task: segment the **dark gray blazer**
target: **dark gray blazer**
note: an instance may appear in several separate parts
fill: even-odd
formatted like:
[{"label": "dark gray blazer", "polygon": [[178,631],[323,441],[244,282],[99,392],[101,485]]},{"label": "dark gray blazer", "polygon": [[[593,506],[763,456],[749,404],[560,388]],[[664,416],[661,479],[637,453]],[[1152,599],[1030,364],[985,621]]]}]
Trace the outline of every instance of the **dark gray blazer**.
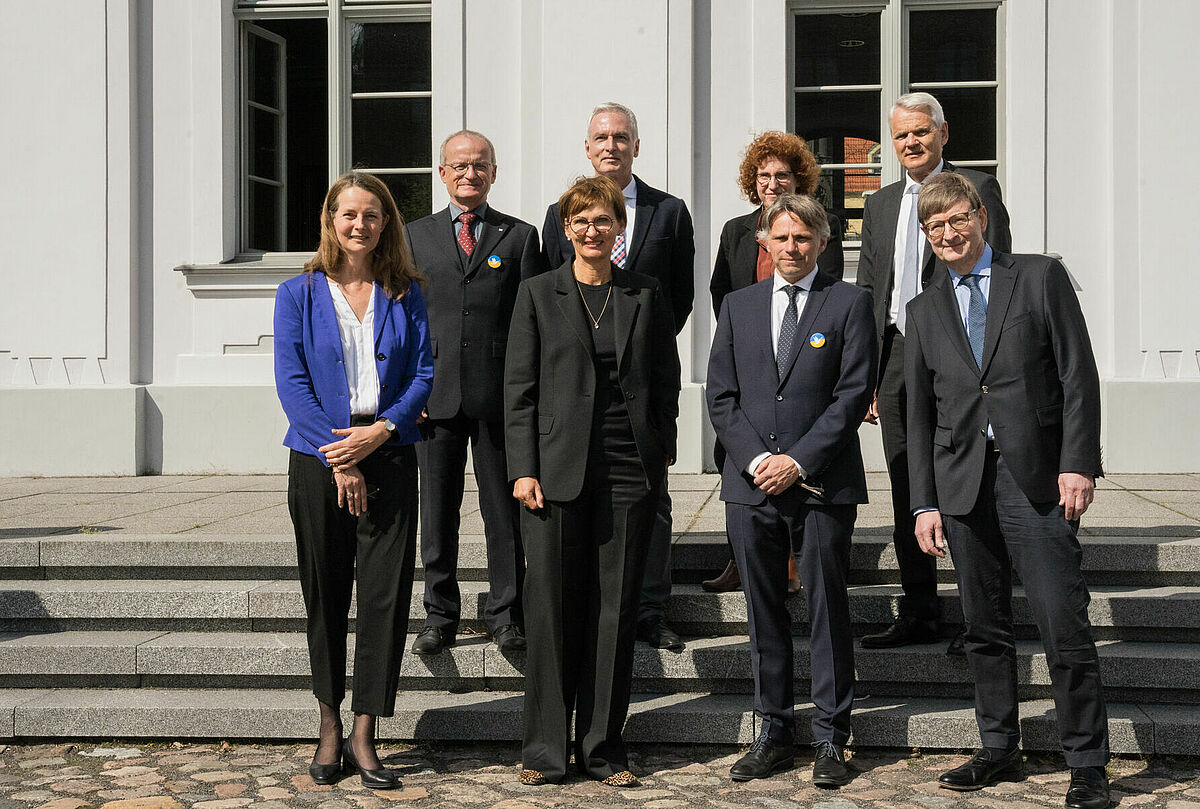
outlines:
[{"label": "dark gray blazer", "polygon": [[721,500],[748,505],[760,505],[767,498],[744,470],[762,452],[789,454],[825,492],[820,498],[794,486],[776,498],[783,508],[787,503],[854,504],[867,502],[867,488],[857,432],[874,390],[876,354],[869,295],[856,287],[818,272],[798,323],[795,346],[789,368],[780,379],[772,347],[771,322],[772,278],[728,294],[719,317],[709,360],[706,394],[709,412],[718,439],[727,452],[722,473]]},{"label": "dark gray blazer", "polygon": [[[897,223],[906,180],[902,179],[885,187],[867,198],[863,218],[862,245],[857,274],[857,284],[873,293],[876,331],[882,341],[894,284],[894,252]],[[1011,251],[1011,238],[1008,213],[1003,203],[1000,185],[992,175],[966,168],[959,168],[945,160],[942,170],[960,173],[975,185],[988,214],[988,224],[984,239],[995,249],[1006,252]],[[936,261],[927,242],[923,254],[921,277],[922,289],[931,281]]]},{"label": "dark gray blazer", "polygon": [[968,514],[979,495],[986,450],[986,426],[991,423],[996,443],[1018,485],[1032,503],[1054,503],[1059,499],[1057,478],[1062,471],[1101,476],[1099,378],[1080,304],[1062,263],[1041,255],[1015,255],[996,251],[993,257],[981,371],[975,363],[953,292],[953,280],[943,266],[927,289],[912,300],[907,307],[905,362],[908,409],[908,455],[912,508],[935,507],[950,515]]},{"label": "dark gray blazer", "polygon": [[[505,434],[509,481],[528,476],[538,478],[546,499],[569,502],[581,494],[588,460],[597,386],[590,324],[586,322],[570,260],[556,270],[521,283],[509,333],[504,392]],[[655,278],[613,267],[611,303],[617,344],[620,387],[624,393],[635,442],[650,487],[662,480],[670,459],[675,459],[680,371],[670,306]]]},{"label": "dark gray blazer", "polygon": [[423,289],[428,309],[434,361],[433,391],[426,408],[432,419],[449,419],[461,411],[467,418],[499,422],[502,418],[504,366],[509,324],[520,281],[545,271],[535,227],[488,205],[479,241],[469,261],[457,244],[449,207],[409,224],[406,230],[416,263],[429,280]]}]

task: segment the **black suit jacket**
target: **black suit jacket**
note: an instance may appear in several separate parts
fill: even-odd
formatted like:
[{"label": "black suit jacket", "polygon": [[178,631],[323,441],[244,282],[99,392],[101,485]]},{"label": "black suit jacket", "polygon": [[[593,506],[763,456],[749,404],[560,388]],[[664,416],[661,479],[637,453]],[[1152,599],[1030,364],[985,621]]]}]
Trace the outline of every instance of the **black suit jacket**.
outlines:
[{"label": "black suit jacket", "polygon": [[410,223],[406,230],[417,264],[430,280],[424,289],[428,309],[434,360],[433,391],[426,408],[432,419],[449,419],[460,411],[470,419],[501,421],[506,343],[513,306],[520,281],[545,271],[534,226],[487,206],[482,232],[470,259],[459,249],[449,208]]},{"label": "black suit jacket", "polygon": [[981,372],[972,355],[954,293],[954,281],[942,267],[931,285],[908,304],[905,356],[908,409],[908,453],[912,508],[935,507],[950,515],[968,514],[979,495],[986,450],[986,427],[990,420],[996,442],[1017,484],[1032,503],[1050,503],[1059,500],[1057,478],[1062,471],[1101,476],[1099,378],[1083,315],[1068,275],[1059,261],[1039,255],[1013,255],[996,251],[993,256]]},{"label": "black suit jacket", "polygon": [[[762,210],[761,206],[747,214],[729,220],[723,228],[710,286],[714,314],[719,315],[721,303],[727,293],[755,283],[758,254],[756,231]],[[824,251],[818,256],[817,269],[840,281],[844,274],[844,257],[841,232],[841,222],[837,216],[827,211],[830,234],[829,241]]]},{"label": "black suit jacket", "polygon": [[[635,177],[637,196],[634,232],[627,236],[626,270],[657,278],[669,302],[674,319],[675,334],[679,333],[692,310],[694,297],[694,230],[691,216],[683,200],[652,187]],[[574,248],[565,233],[557,202],[549,205],[542,231],[543,250],[548,267],[557,267],[574,257]]]},{"label": "black suit jacket", "polygon": [[[863,214],[862,243],[856,282],[873,293],[876,330],[882,341],[894,286],[894,251],[898,220],[906,179],[902,178],[868,197]],[[957,167],[945,160],[942,170],[960,173],[975,185],[988,214],[988,225],[984,238],[994,249],[1006,252],[1011,250],[1009,215],[1004,205],[1000,186],[995,177],[975,170]],[[923,251],[921,277],[922,288],[928,285],[938,264],[927,242]]]},{"label": "black suit jacket", "polygon": [[[791,364],[780,380],[772,347],[771,308],[773,277],[729,294],[720,314],[710,355],[706,393],[710,415],[717,437],[727,453],[722,472],[722,501],[758,506],[767,498],[745,471],[752,460],[763,452],[787,454],[800,464],[811,480],[824,486],[824,497],[815,496],[795,485],[778,497],[780,503],[851,504],[868,502],[864,470],[857,432],[873,392],[876,356],[870,297],[864,290],[817,272],[799,321]],[[823,345],[813,335],[824,335]]]},{"label": "black suit jacket", "polygon": [[[536,477],[547,499],[566,502],[581,494],[587,465],[597,388],[590,324],[586,322],[571,265],[569,261],[552,272],[524,282],[520,287],[510,330],[505,381],[505,433],[509,479]],[[670,459],[675,458],[680,368],[669,304],[655,278],[613,267],[611,302],[618,350],[618,373],[638,451],[650,487],[661,481]]]}]

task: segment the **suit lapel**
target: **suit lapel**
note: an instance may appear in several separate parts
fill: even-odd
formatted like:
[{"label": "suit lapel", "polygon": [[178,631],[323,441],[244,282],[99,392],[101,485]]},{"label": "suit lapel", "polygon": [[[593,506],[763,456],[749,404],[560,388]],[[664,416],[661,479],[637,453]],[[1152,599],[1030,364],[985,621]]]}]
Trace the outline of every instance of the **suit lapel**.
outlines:
[{"label": "suit lapel", "polygon": [[384,326],[389,316],[393,301],[387,294],[381,284],[375,283],[373,295],[373,310],[374,344],[376,353],[378,353]]},{"label": "suit lapel", "polygon": [[613,272],[611,305],[613,309],[618,368],[623,366],[625,354],[633,331],[640,306],[637,289],[631,287],[626,272],[614,266]]},{"label": "suit lapel", "polygon": [[587,323],[579,301],[580,293],[576,285],[571,264],[567,264],[555,271],[555,284],[556,302],[560,312],[589,355],[593,350],[593,342],[590,332],[591,326]]},{"label": "suit lapel", "polygon": [[625,264],[626,268],[635,268],[638,255],[643,244],[656,208],[649,200],[649,188],[639,179],[635,177],[635,185],[637,197],[634,231],[631,239],[627,239],[627,256]]},{"label": "suit lapel", "polygon": [[934,306],[951,343],[966,364],[977,377],[981,372],[975,362],[974,356],[967,339],[966,331],[960,313],[954,291],[955,284],[949,275],[949,271],[944,271],[935,277],[931,283]]},{"label": "suit lapel", "polygon": [[310,295],[313,307],[314,332],[332,333],[333,337],[332,341],[335,363],[344,361],[336,314],[332,297],[333,293],[329,286],[327,276],[318,270],[309,277],[310,289]]},{"label": "suit lapel", "polygon": [[489,205],[482,230],[481,237],[467,264],[466,276],[471,276],[481,267],[485,259],[491,255],[496,246],[508,232],[508,225]]},{"label": "suit lapel", "polygon": [[[831,283],[825,281],[825,276],[818,274],[814,276],[812,287],[807,293],[804,308],[797,325],[792,351],[787,366],[780,375],[779,385],[781,389],[795,365],[799,354],[808,348],[808,337],[813,323],[828,297],[827,293]],[[814,273],[819,272],[814,269]]]},{"label": "suit lapel", "polygon": [[983,360],[983,372],[987,369],[996,349],[1015,286],[1016,270],[1008,256],[993,251],[993,255],[982,356]]},{"label": "suit lapel", "polygon": [[[451,207],[446,207],[437,216],[435,226],[438,237],[434,240],[437,246],[456,268],[462,269],[462,254],[457,242],[455,231],[454,221],[451,215]],[[455,206],[454,211],[459,211]]]},{"label": "suit lapel", "polygon": [[732,272],[734,276],[732,285],[735,290],[755,283],[758,255],[758,244],[755,233],[756,226],[761,212],[760,208],[741,218],[739,223],[743,229],[739,234],[736,242]]}]

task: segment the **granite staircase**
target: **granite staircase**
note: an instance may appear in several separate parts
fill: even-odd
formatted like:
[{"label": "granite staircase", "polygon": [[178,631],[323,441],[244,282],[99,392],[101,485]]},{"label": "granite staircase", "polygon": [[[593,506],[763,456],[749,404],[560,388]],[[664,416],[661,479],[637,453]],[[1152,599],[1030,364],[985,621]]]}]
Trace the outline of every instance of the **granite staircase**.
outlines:
[{"label": "granite staircase", "polygon": [[[315,726],[294,545],[285,517],[274,534],[138,534],[129,530],[49,534],[6,529],[0,540],[0,738],[309,738]],[[1200,537],[1146,536],[1114,529],[1083,538],[1085,574],[1092,589],[1091,613],[1108,697],[1113,750],[1120,753],[1200,755]],[[711,479],[705,502],[683,521],[678,506],[674,558],[676,585],[667,620],[687,637],[687,649],[679,655],[638,645],[628,739],[641,742],[747,743],[755,736],[745,602],[742,593],[708,594],[697,583],[725,565],[727,553]],[[482,536],[466,533],[462,545],[463,627],[457,646],[433,660],[405,653],[396,716],[379,724],[381,737],[427,740],[517,740],[520,736],[523,653],[503,654],[482,634],[481,611],[486,575]],[[858,681],[853,743],[861,746],[967,748],[977,744],[966,662],[946,656],[944,643],[893,650],[856,650]],[[900,596],[895,557],[884,527],[862,527],[853,544],[851,602],[857,636],[890,624]],[[1022,591],[1014,603],[1020,632],[1019,665],[1026,749],[1057,750],[1048,672]],[[807,733],[805,698],[809,666],[804,598],[789,601],[794,616],[799,733]],[[948,621],[960,610],[949,561],[941,561],[941,588]],[[419,564],[409,630],[415,633],[423,623]],[[464,531],[479,530],[477,521],[465,520]]]}]

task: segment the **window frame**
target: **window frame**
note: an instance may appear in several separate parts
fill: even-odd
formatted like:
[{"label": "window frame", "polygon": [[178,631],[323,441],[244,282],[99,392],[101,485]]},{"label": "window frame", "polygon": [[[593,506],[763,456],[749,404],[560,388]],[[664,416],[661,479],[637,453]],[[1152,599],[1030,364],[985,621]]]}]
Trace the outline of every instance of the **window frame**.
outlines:
[{"label": "window frame", "polygon": [[[327,48],[326,74],[329,78],[327,104],[327,180],[330,184],[352,166],[350,37],[352,24],[411,22],[433,23],[433,12],[431,0],[293,0],[235,0],[234,19],[238,28],[237,79],[239,91],[236,119],[238,196],[236,207],[238,241],[235,261],[257,260],[267,256],[304,262],[312,251],[264,251],[248,247],[248,181],[245,109],[247,73],[245,39],[247,30],[261,20],[302,19],[324,20],[326,24]],[[395,93],[357,93],[354,97],[419,97],[435,99],[432,78],[430,90]],[[399,169],[367,169],[382,174],[435,174],[436,166]]]}]

